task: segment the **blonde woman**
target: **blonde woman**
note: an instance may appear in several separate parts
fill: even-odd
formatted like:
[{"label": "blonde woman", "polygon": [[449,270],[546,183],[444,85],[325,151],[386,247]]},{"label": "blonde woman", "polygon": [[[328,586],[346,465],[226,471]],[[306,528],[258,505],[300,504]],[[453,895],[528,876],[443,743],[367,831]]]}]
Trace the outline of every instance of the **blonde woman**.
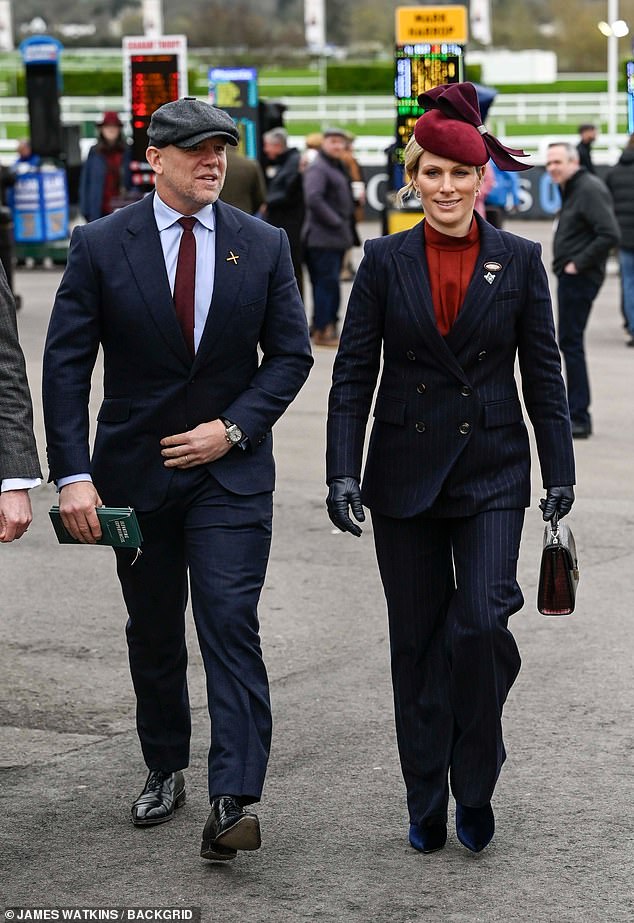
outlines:
[{"label": "blonde woman", "polygon": [[[407,185],[402,193],[419,197],[426,218],[411,230],[368,242],[353,286],[334,369],[329,404],[327,458],[328,512],[337,528],[360,536],[364,505],[370,508],[379,569],[387,601],[398,748],[407,791],[410,845],[424,854],[442,848],[446,843],[449,791],[456,800],[456,836],[467,849],[478,853],[491,841],[495,825],[491,800],[505,756],[501,719],[503,705],[520,668],[520,656],[507,622],[524,604],[515,573],[525,508],[530,502],[530,448],[513,369],[518,356],[526,411],[534,428],[546,497],[541,503],[544,519],[565,515],[574,503],[574,464],[570,425],[547,280],[538,245],[490,226],[473,211],[489,157],[505,170],[527,169],[483,127],[474,86],[465,83],[438,87],[418,98],[425,110],[405,151]],[[379,373],[380,378],[362,488],[360,484],[365,430]]]}]

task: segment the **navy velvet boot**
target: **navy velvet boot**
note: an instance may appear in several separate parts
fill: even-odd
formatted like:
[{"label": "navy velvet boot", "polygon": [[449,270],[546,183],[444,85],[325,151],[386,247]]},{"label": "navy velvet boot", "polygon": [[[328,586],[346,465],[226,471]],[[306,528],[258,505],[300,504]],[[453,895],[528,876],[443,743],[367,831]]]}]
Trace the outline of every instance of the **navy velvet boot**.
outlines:
[{"label": "navy velvet boot", "polygon": [[465,847],[476,853],[482,851],[490,842],[494,835],[495,825],[494,815],[490,803],[480,807],[470,807],[456,803],[456,829],[458,838]]},{"label": "navy velvet boot", "polygon": [[432,820],[422,824],[410,824],[409,833],[409,841],[411,846],[418,851],[425,853],[430,853],[442,849],[445,845],[447,838],[447,827],[445,822],[437,820]]}]

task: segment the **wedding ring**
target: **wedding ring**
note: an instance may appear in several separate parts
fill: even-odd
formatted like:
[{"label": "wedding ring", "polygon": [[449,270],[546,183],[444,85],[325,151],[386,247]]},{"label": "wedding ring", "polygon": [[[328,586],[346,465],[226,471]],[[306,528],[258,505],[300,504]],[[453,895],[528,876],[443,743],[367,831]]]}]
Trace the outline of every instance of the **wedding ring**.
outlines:
[{"label": "wedding ring", "polygon": [[186,463],[187,465],[189,460],[188,457],[187,453],[184,457],[185,461],[185,465]]}]

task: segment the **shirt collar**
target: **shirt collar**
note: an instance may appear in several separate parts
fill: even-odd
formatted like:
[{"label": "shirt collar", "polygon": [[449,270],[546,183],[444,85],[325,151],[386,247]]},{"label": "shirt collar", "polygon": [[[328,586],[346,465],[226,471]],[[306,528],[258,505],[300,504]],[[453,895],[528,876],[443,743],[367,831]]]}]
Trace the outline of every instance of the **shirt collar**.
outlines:
[{"label": "shirt collar", "polygon": [[[155,189],[153,201],[153,208],[155,218],[159,232],[162,231],[176,223],[183,215],[166,204],[160,197]],[[200,223],[210,231],[214,231],[215,227],[215,217],[213,203],[205,206],[193,215]]]}]

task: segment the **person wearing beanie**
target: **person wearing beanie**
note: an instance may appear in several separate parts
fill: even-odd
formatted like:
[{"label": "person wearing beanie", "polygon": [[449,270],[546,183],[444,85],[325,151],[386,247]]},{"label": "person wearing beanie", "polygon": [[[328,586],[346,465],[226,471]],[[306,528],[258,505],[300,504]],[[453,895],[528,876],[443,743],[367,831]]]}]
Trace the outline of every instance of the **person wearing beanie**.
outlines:
[{"label": "person wearing beanie", "polygon": [[118,205],[122,193],[131,188],[130,162],[131,158],[131,146],[126,140],[123,134],[123,124],[115,111],[106,111],[98,124],[98,136],[96,144],[90,149],[86,160],[82,167],[79,183],[79,206],[80,212],[88,222],[112,213]]},{"label": "person wearing beanie", "polygon": [[[571,429],[547,279],[538,244],[492,227],[473,211],[489,158],[504,170],[528,169],[514,158],[524,153],[505,148],[482,124],[475,86],[463,83],[438,86],[418,98],[424,111],[405,150],[406,185],[400,193],[419,197],[425,216],[413,229],[367,242],[352,289],[334,367],[327,426],[327,509],[334,526],[358,537],[365,507],[370,508],[378,564],[387,602],[397,739],[409,810],[409,843],[424,854],[445,846],[450,791],[456,803],[455,822],[458,840],[473,853],[483,850],[494,836],[495,822],[491,801],[505,756],[501,721],[503,705],[520,668],[520,654],[507,622],[524,605],[516,574],[525,507],[530,504],[530,445],[513,369],[518,358],[524,401],[535,435],[546,496],[540,503],[545,521],[566,515],[573,504],[575,476]],[[374,419],[361,486],[365,433],[377,380]]]}]

